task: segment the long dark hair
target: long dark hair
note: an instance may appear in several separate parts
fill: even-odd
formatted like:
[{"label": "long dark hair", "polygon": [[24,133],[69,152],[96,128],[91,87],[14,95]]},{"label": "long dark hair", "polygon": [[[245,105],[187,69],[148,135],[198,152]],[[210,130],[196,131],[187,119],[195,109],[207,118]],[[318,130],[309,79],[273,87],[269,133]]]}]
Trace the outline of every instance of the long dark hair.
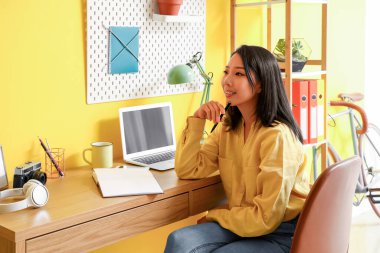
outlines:
[{"label": "long dark hair", "polygon": [[[247,77],[252,89],[254,89],[255,83],[253,80],[261,84],[261,92],[257,94],[258,96],[256,112],[257,119],[260,121],[263,126],[272,127],[276,125],[280,122],[286,124],[292,131],[297,138],[303,143],[302,133],[298,125],[293,116],[291,109],[285,90],[278,64],[274,56],[267,50],[258,46],[251,46],[243,45],[230,55],[239,54],[242,59]],[[242,117],[241,113],[236,106],[232,106],[227,110],[225,123],[231,131],[237,128]],[[254,78],[250,75],[253,71]]]}]

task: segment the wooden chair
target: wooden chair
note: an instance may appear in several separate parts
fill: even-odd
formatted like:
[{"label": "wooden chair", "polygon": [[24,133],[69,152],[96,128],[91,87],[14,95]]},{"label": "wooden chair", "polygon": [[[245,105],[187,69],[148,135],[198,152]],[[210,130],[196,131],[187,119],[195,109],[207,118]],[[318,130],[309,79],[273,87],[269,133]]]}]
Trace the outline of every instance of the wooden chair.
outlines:
[{"label": "wooden chair", "polygon": [[361,159],[357,156],[339,162],[331,166],[321,173],[317,180],[312,187],[298,221],[290,253],[344,253],[348,252],[350,228],[351,224],[352,205],[356,184],[358,180],[361,163]]}]

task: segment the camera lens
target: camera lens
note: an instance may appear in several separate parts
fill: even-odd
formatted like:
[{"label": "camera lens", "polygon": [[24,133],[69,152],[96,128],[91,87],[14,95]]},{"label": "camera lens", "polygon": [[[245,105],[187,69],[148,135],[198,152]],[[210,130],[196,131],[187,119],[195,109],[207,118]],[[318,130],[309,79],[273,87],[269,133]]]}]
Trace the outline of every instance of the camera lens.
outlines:
[{"label": "camera lens", "polygon": [[43,184],[45,185],[46,183],[47,177],[45,172],[41,171],[35,171],[32,176],[31,179],[35,179],[39,181]]}]

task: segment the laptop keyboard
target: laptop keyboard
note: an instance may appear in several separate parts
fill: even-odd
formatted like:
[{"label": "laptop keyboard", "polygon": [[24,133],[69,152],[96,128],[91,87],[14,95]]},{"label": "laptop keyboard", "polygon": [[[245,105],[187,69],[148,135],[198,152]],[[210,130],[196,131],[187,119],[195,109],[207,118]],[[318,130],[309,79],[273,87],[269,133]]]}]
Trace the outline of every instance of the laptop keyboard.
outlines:
[{"label": "laptop keyboard", "polygon": [[134,161],[146,164],[153,164],[158,162],[170,160],[174,159],[175,155],[175,151],[168,151],[170,152],[161,153],[154,155],[133,159]]}]

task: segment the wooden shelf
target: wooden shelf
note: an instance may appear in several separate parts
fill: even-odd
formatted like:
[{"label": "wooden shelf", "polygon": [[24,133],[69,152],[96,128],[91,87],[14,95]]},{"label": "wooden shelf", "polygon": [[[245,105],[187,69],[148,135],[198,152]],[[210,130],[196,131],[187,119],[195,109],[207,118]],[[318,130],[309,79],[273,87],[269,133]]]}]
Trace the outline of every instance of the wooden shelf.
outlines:
[{"label": "wooden shelf", "polygon": [[153,14],[153,21],[166,22],[187,22],[191,23],[200,22],[202,21],[202,16],[195,16],[190,15],[188,16],[180,15],[176,16],[172,15],[167,15]]},{"label": "wooden shelf", "polygon": [[252,1],[251,3],[247,3],[235,4],[235,7],[240,7],[257,6],[267,5],[278,4],[285,3],[285,0],[274,0],[272,1],[258,2]]},{"label": "wooden shelf", "polygon": [[[241,7],[256,6],[269,5],[285,3],[287,1],[283,0],[274,0],[270,1],[262,1],[264,2],[253,1],[250,3],[245,3],[235,4],[235,7]],[[327,4],[328,2],[328,0],[293,0],[293,3],[297,3],[312,4]]]},{"label": "wooden shelf", "polygon": [[325,140],[324,140],[314,143],[307,144],[303,144],[303,147],[307,148],[309,147],[313,147],[313,146],[317,147],[323,144],[325,144],[328,142]]},{"label": "wooden shelf", "polygon": [[315,4],[327,4],[328,2],[328,0],[294,0],[292,1],[296,3]]},{"label": "wooden shelf", "polygon": [[[320,71],[312,71],[296,72],[292,72],[291,76],[293,77],[291,78],[301,78],[308,77],[319,76],[327,74],[327,72],[326,70],[322,70]],[[285,78],[286,76],[287,75],[283,72],[281,72],[282,77]]]}]

